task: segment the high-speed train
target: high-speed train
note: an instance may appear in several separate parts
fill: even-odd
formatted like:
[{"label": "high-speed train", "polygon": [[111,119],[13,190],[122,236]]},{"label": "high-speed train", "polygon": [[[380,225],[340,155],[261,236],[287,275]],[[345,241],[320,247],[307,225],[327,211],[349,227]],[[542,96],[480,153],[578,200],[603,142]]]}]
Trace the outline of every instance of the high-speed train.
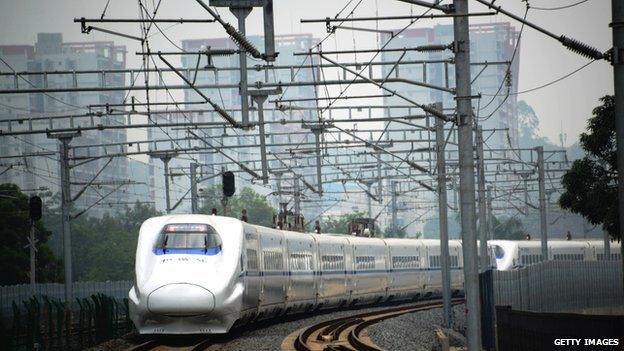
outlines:
[{"label": "high-speed train", "polygon": [[[234,324],[293,313],[384,301],[415,299],[441,293],[440,252],[439,240],[389,239],[367,238],[344,235],[319,235],[279,230],[249,224],[230,217],[199,215],[170,215],[151,218],[145,221],[140,230],[136,255],[135,283],[129,293],[131,318],[140,334],[186,334],[227,333]],[[463,288],[461,241],[451,240],[449,245],[453,293],[459,293]],[[502,241],[495,241],[491,247],[494,264],[507,262],[507,257],[518,256],[521,250]]]},{"label": "high-speed train", "polygon": [[[144,222],[140,230],[136,255],[135,284],[129,292],[131,318],[141,334],[173,334],[226,333],[234,324],[291,313],[366,303],[423,297],[441,291],[439,240],[387,239],[367,238],[344,235],[317,235],[285,231],[247,224],[234,218],[202,215],[172,215],[152,218]],[[462,260],[460,241],[451,241],[449,245],[452,269],[453,290],[457,292],[464,288],[460,268]]]},{"label": "high-speed train", "polygon": [[[599,240],[553,240],[548,242],[548,259],[555,261],[563,260],[566,261],[588,261],[621,260],[621,247],[620,243],[610,243],[609,247],[610,253],[608,257],[604,254],[604,242]],[[542,258],[541,247],[541,243],[539,240],[525,241],[515,241],[494,240],[488,241],[488,245],[496,260],[496,269],[501,270],[507,270],[523,267],[541,262]]]}]

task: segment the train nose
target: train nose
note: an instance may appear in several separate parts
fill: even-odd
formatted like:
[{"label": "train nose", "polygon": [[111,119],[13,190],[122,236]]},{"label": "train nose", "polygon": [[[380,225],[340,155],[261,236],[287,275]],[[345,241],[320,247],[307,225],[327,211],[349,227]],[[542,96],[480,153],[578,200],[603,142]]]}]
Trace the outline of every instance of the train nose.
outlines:
[{"label": "train nose", "polygon": [[151,313],[172,316],[189,316],[206,314],[211,312],[214,308],[215,303],[213,294],[208,290],[198,285],[182,283],[164,285],[154,290],[148,295],[147,306]]}]

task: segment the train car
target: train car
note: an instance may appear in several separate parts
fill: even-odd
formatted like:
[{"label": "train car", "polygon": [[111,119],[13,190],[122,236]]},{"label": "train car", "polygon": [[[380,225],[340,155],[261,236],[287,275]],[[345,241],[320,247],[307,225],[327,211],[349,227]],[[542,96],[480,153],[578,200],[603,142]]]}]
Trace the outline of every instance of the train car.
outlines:
[{"label": "train car", "polygon": [[[496,259],[496,266],[498,270],[507,270],[524,267],[538,263],[542,261],[541,242],[536,240],[530,241],[515,241],[493,240],[488,243]],[[548,259],[556,261],[593,261],[605,259],[603,241],[597,240],[552,240],[548,242]],[[607,258],[614,260],[621,259],[620,248],[620,243],[610,243],[611,256]]]},{"label": "train car", "polygon": [[621,251],[621,242],[611,242],[609,245],[610,253],[607,257],[604,252],[604,242],[597,242],[593,245],[592,243],[591,252],[595,260],[599,261],[608,260],[622,260]]},{"label": "train car", "polygon": [[[433,240],[385,239],[356,237],[345,235],[318,235],[292,232],[251,225],[229,217],[198,215],[171,215],[148,219],[141,227],[137,246],[135,283],[129,293],[131,317],[140,334],[195,334],[226,333],[235,324],[292,313],[392,300],[412,299],[439,293],[441,289],[440,254],[439,241]],[[461,273],[461,242],[452,240],[449,244],[453,271],[453,291],[463,290],[463,277]]]}]

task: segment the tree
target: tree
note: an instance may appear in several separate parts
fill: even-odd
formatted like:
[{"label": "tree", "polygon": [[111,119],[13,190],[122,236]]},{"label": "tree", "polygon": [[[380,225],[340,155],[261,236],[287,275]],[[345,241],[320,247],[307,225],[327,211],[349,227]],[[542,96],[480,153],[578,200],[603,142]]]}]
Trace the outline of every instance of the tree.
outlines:
[{"label": "tree", "polygon": [[[29,197],[21,191],[16,184],[1,184],[0,189],[0,236],[2,242],[0,249],[0,285],[8,285],[25,283],[29,281],[30,260],[29,249],[24,247],[28,244],[31,226],[29,216]],[[60,262],[55,258],[47,244],[48,239],[52,233],[43,225],[42,221],[36,221],[35,226],[35,237],[37,241],[36,268],[36,274],[37,282],[51,282],[58,281],[60,277]]]},{"label": "tree", "polygon": [[[269,227],[273,226],[273,217],[277,211],[270,205],[265,196],[259,194],[249,187],[245,187],[238,193],[228,199],[226,215],[231,217],[240,218],[243,209],[247,209],[248,219],[249,223]],[[199,213],[211,214],[212,208],[216,208],[219,214],[223,215],[223,210],[221,200],[223,196],[222,191],[220,186],[214,186],[203,191],[203,203]]]},{"label": "tree", "polygon": [[493,229],[493,235],[494,239],[501,240],[521,240],[525,239],[526,233],[521,221],[519,219],[511,217],[512,218],[500,218],[495,216],[491,216],[492,223]]},{"label": "tree", "polygon": [[[384,237],[389,238],[405,238],[407,234],[405,230],[406,229],[400,228],[398,227],[394,228],[390,226],[384,230],[385,234]],[[420,235],[417,235],[416,238],[420,237]]]},{"label": "tree", "polygon": [[562,177],[562,185],[565,190],[558,201],[562,208],[581,215],[594,225],[601,225],[613,238],[620,239],[618,217],[617,162],[615,124],[615,96],[604,96],[600,100],[603,104],[593,109],[593,117],[588,120],[588,132],[580,134],[580,143],[586,154],[584,158],[574,161],[570,170]]},{"label": "tree", "polygon": [[353,219],[358,218],[365,217],[365,214],[362,212],[357,212],[338,216],[334,216],[323,218],[320,222],[322,233],[343,234],[347,234],[349,224]]},{"label": "tree", "polygon": [[72,257],[74,265],[74,276],[77,281],[129,280],[133,278],[136,248],[140,226],[148,218],[161,215],[152,205],[136,202],[133,207],[126,206],[124,209],[113,214],[105,214],[102,218],[86,217],[80,217],[71,222],[72,238]]}]

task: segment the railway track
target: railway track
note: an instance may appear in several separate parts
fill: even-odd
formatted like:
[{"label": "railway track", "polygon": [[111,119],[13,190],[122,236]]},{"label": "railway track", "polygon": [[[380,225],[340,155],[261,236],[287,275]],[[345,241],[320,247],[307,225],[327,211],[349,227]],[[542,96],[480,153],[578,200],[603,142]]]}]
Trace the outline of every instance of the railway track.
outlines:
[{"label": "railway track", "polygon": [[[287,337],[282,344],[282,351],[378,351],[382,350],[371,341],[366,332],[366,328],[385,319],[396,317],[403,314],[422,311],[430,309],[442,307],[442,300],[431,300],[399,307],[389,308],[326,321],[298,330]],[[462,302],[462,299],[454,299],[452,304],[458,304]]]},{"label": "railway track", "polygon": [[219,342],[213,336],[207,337],[203,336],[201,337],[162,338],[155,338],[129,348],[125,351],[200,351],[206,350],[211,346]]}]

